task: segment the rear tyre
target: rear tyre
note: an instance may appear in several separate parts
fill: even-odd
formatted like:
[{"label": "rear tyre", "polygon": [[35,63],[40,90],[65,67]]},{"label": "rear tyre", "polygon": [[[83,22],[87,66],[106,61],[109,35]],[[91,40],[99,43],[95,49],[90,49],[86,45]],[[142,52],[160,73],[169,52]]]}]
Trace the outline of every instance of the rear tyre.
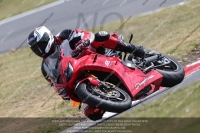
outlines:
[{"label": "rear tyre", "polygon": [[180,83],[183,81],[185,74],[183,66],[176,60],[173,58],[167,55],[163,54],[162,55],[164,56],[164,60],[169,61],[170,61],[170,63],[163,67],[157,68],[156,70],[163,75],[163,79],[161,85],[162,86],[167,87],[171,87]]}]

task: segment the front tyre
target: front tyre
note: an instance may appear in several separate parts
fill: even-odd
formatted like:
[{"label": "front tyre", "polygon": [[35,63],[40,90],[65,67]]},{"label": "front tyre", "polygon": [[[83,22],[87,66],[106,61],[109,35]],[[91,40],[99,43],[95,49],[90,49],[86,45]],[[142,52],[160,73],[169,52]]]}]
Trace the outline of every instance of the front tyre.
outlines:
[{"label": "front tyre", "polygon": [[109,90],[103,91],[101,90],[106,90],[93,85],[88,82],[83,82],[76,88],[76,92],[78,96],[82,101],[83,103],[87,103],[89,105],[106,111],[119,113],[124,111],[130,108],[131,107],[131,103],[132,101],[130,96],[123,90],[109,83],[108,85],[110,86]]}]

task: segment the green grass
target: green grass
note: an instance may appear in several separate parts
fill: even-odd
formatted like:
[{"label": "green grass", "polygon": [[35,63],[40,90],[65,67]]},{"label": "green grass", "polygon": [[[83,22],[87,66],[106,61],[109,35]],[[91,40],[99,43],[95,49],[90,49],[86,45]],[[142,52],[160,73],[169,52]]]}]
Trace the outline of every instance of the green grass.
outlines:
[{"label": "green grass", "polygon": [[[71,102],[63,101],[56,93],[55,95],[53,87],[50,87],[41,74],[40,67],[42,59],[38,58],[33,54],[29,54],[32,52],[27,48],[22,48],[14,53],[10,52],[0,56],[0,60],[3,65],[0,68],[1,73],[0,80],[2,82],[0,88],[1,89],[0,94],[0,104],[1,102],[0,111],[0,116],[9,117],[48,117],[54,117],[58,116],[57,112],[61,116],[60,112],[64,112],[62,116],[73,116],[73,112],[78,108],[71,109]],[[45,105],[44,103],[52,96],[53,96]],[[76,113],[80,114],[78,110]]]},{"label": "green grass", "polygon": [[10,17],[24,12],[29,10],[34,9],[47,4],[56,1],[54,0],[0,0],[0,13],[1,11],[0,20],[2,20]]},{"label": "green grass", "polygon": [[[66,125],[62,125],[56,124],[51,122],[51,119],[70,117],[83,118],[82,110],[79,111],[78,108],[73,108],[70,101],[63,101],[61,97],[57,95],[52,87],[50,87],[41,74],[40,67],[42,59],[38,58],[33,54],[29,54],[32,52],[27,48],[23,48],[13,52],[9,52],[4,54],[0,56],[0,72],[1,72],[0,79],[0,117],[12,118],[10,119],[1,120],[0,128],[0,132],[13,132],[14,129],[17,132],[51,132],[60,131],[66,127]],[[45,118],[43,119],[27,119],[29,118]],[[22,119],[16,119],[18,118],[24,118]]]},{"label": "green grass", "polygon": [[[64,101],[55,93],[53,88],[49,86],[42,76],[40,69],[41,62],[42,60],[35,55],[31,53],[31,49],[27,48],[22,48],[16,51],[10,51],[0,56],[0,117],[54,117],[58,118],[63,117],[83,117],[83,113],[76,108],[72,108],[70,101]],[[192,49],[200,46],[200,28],[198,28],[189,36],[188,36],[200,23],[200,4],[199,0],[194,0],[188,4],[181,6],[168,8],[162,11],[149,15],[136,17],[132,17],[124,26],[122,33],[128,41],[129,33],[134,33],[134,37],[133,42],[138,45],[143,45],[147,48],[170,54],[181,61]],[[152,112],[151,116],[170,117],[177,115],[181,117],[185,115],[189,117],[194,116],[199,117],[198,113],[199,109],[193,105],[198,101],[194,99],[189,100],[192,95],[184,100],[185,103],[189,103],[190,108],[181,107],[185,104],[181,104],[178,108],[182,111],[178,112],[177,108],[168,112],[167,110],[162,113],[158,111]],[[0,3],[0,9],[1,13],[5,9],[2,19],[6,16],[9,11],[14,11],[16,3],[12,3],[13,6],[5,3],[12,0],[7,0]],[[113,22],[104,26],[104,30],[111,32],[116,31],[120,26],[120,22]],[[192,89],[184,88],[181,93],[185,95]],[[33,8],[36,4],[36,1],[25,1],[28,2],[33,2],[34,4],[26,3]],[[172,54],[172,52],[187,36],[187,38]],[[199,89],[194,89],[194,94],[200,96],[195,92]],[[178,100],[185,98],[182,94]],[[189,113],[185,113],[184,111],[189,109]],[[31,128],[37,128],[37,124]],[[167,103],[166,107],[171,107]],[[31,126],[26,125],[27,129]],[[52,132],[55,131],[52,126]],[[95,31],[99,30],[98,26]],[[142,110],[141,113],[146,114]],[[23,9],[16,6],[16,8]],[[199,58],[197,54],[196,59]],[[165,102],[161,105],[164,106]],[[18,11],[19,14],[22,11]],[[16,128],[20,128],[18,125]]]}]

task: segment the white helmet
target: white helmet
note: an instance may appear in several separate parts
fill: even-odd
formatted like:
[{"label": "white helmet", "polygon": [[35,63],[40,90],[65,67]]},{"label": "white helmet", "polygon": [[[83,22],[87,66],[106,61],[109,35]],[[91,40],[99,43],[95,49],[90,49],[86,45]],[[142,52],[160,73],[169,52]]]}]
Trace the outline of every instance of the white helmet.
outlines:
[{"label": "white helmet", "polygon": [[37,28],[30,33],[28,37],[27,41],[32,51],[37,55],[44,58],[48,56],[51,50],[52,44],[53,46],[54,38],[54,37],[50,30],[48,30],[45,26],[41,26]]}]

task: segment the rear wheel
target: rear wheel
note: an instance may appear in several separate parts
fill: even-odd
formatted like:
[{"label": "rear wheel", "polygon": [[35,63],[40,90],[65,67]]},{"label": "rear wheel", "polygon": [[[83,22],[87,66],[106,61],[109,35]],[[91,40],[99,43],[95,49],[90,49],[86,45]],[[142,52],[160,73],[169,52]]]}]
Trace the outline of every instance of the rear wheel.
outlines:
[{"label": "rear wheel", "polygon": [[177,84],[178,84],[183,81],[185,73],[184,70],[183,66],[176,60],[173,58],[167,55],[163,54],[161,55],[164,57],[159,60],[155,62],[157,66],[155,67],[157,71],[163,75],[163,79],[161,85],[162,86],[167,87],[171,87]]},{"label": "rear wheel", "polygon": [[105,82],[109,87],[108,89],[104,88],[101,88],[93,85],[88,82],[83,82],[77,87],[76,92],[78,96],[83,102],[88,104],[89,105],[106,111],[113,112],[118,112],[116,113],[122,112],[126,110],[131,107],[131,97],[123,90],[110,83]]}]

